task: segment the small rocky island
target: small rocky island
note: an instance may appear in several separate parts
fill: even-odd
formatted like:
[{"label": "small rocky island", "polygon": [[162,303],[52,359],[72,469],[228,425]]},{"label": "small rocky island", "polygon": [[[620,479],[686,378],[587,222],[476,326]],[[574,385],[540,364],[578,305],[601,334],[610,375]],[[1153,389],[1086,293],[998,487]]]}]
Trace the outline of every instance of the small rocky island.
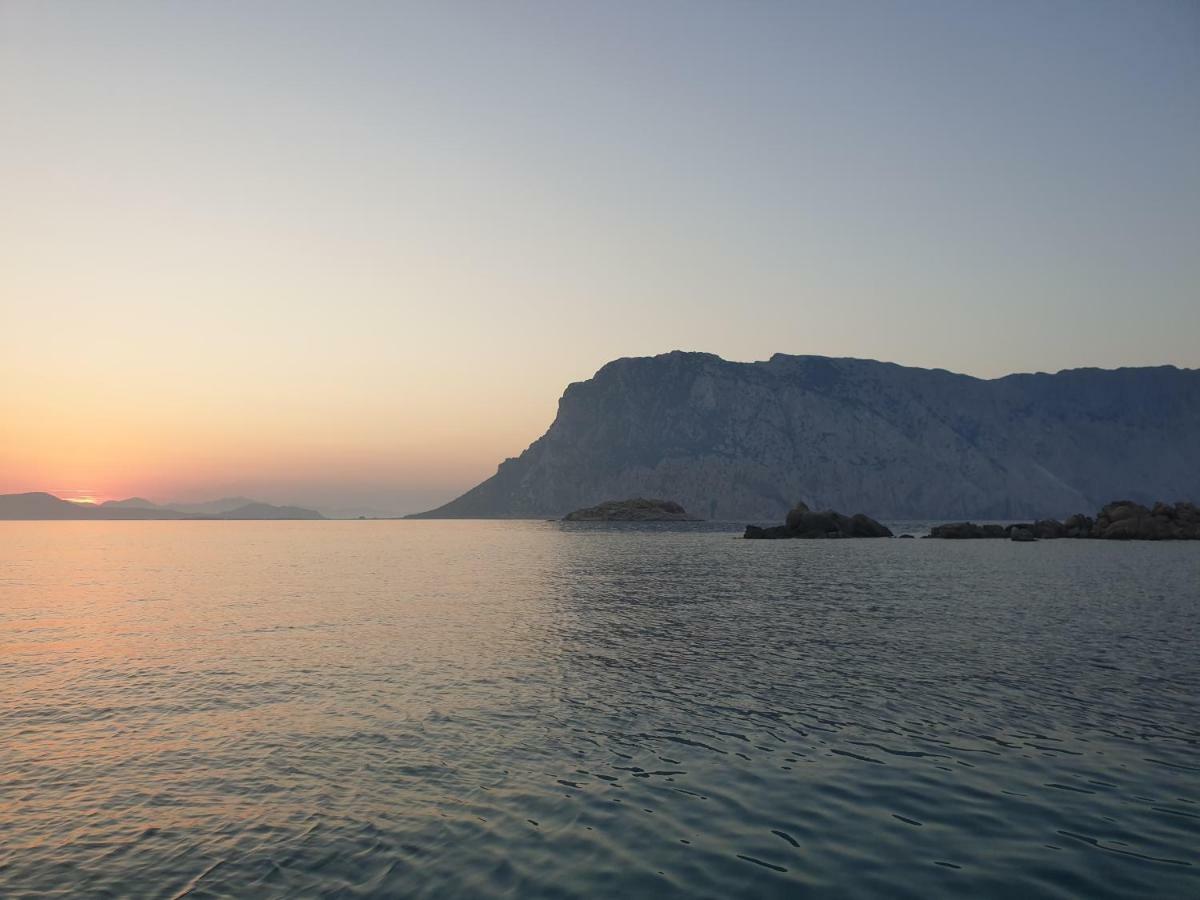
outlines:
[{"label": "small rocky island", "polygon": [[745,539],[777,539],[792,538],[805,539],[893,537],[892,531],[877,521],[861,513],[847,516],[832,510],[812,511],[801,501],[788,514],[784,525],[765,528],[749,524],[744,534]]},{"label": "small rocky island", "polygon": [[1200,507],[1188,502],[1170,504],[1159,502],[1149,507],[1127,500],[1118,500],[1105,505],[1094,519],[1078,512],[1061,522],[1053,519],[1007,525],[989,524],[981,525],[970,522],[952,523],[933,527],[928,538],[961,539],[1006,538],[1017,541],[1029,541],[1041,539],[1079,538],[1117,540],[1200,540]]},{"label": "small rocky island", "polygon": [[564,517],[563,521],[578,522],[658,522],[683,521],[702,521],[697,517],[690,515],[680,504],[673,501],[658,499],[630,498],[632,499],[607,501],[596,506],[575,510]]}]

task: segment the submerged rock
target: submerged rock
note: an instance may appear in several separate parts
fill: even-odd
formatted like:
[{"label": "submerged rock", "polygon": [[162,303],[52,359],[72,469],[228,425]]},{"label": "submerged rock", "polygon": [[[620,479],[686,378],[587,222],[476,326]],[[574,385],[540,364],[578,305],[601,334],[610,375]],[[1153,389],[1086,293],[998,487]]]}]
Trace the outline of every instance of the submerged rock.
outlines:
[{"label": "submerged rock", "polygon": [[800,538],[804,539],[892,537],[890,529],[873,519],[861,513],[847,516],[832,510],[812,511],[803,503],[798,503],[787,515],[784,525],[765,528],[752,525],[747,526],[744,537],[750,539]]},{"label": "submerged rock", "polygon": [[630,499],[607,501],[596,506],[573,511],[562,520],[575,522],[584,521],[598,522],[617,521],[701,521],[696,517],[688,514],[681,505],[673,501],[657,499],[634,498]]},{"label": "submerged rock", "polygon": [[996,524],[979,525],[972,522],[957,522],[934,526],[927,538],[958,539],[1004,538],[1008,536],[1004,527]]}]

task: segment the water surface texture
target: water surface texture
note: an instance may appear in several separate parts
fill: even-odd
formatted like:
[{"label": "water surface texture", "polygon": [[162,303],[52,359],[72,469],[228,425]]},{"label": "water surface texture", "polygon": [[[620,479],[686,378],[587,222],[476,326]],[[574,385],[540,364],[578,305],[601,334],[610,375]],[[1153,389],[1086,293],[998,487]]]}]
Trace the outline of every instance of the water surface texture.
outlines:
[{"label": "water surface texture", "polygon": [[1200,897],[1200,546],[1079,541],[744,541],[713,527],[623,527],[530,522],[0,522],[0,896],[21,897],[411,896],[416,897]]}]

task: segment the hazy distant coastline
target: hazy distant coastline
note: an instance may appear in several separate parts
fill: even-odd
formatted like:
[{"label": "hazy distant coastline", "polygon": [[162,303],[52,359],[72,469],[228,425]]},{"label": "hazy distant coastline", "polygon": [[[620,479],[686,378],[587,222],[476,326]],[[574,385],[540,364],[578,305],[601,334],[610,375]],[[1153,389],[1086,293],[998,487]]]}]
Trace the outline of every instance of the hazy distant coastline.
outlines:
[{"label": "hazy distant coastline", "polygon": [[327,518],[316,510],[293,506],[280,506],[244,498],[229,498],[197,504],[161,505],[137,497],[97,504],[89,504],[66,501],[46,491],[0,495],[0,520],[319,520]]},{"label": "hazy distant coastline", "polygon": [[778,522],[799,498],[821,509],[857,509],[887,521],[1062,519],[1122,497],[1146,505],[1200,500],[1200,473],[1194,461],[1200,442],[1200,370],[1163,366],[1107,370],[1091,368],[986,379],[862,359],[777,354],[764,362],[730,362],[712,354],[675,351],[652,357],[621,358],[604,365],[591,379],[566,386],[554,422],[520,456],[502,461],[495,475],[443,506],[406,516],[372,507],[313,508],[265,503],[241,495],[212,501],[158,503],[138,496],[92,504],[68,501],[46,492],[0,495],[0,519],[127,519],[554,518],[619,497],[666,497],[707,521]]}]

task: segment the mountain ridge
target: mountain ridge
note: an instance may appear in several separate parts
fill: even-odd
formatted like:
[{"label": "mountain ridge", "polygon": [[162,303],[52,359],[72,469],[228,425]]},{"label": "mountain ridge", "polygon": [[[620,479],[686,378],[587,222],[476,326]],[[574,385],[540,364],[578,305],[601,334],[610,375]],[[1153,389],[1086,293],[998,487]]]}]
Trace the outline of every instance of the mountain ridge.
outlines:
[{"label": "mountain ridge", "polygon": [[14,494],[0,494],[0,520],[90,520],[94,521],[145,520],[177,520],[202,521],[325,519],[321,513],[314,510],[291,506],[279,506],[253,501],[233,509],[218,513],[196,513],[165,506],[160,506],[136,497],[121,501],[108,501],[102,504],[86,504],[67,501],[47,492],[27,492]]},{"label": "mountain ridge", "polygon": [[412,518],[560,516],[569,510],[623,496],[665,496],[708,518],[776,520],[799,499],[819,508],[855,508],[884,519],[1061,515],[1097,507],[1112,498],[1191,500],[1200,495],[1200,371],[1172,366],[1064,369],[1054,373],[1016,373],[989,379],[880,361],[777,353],[763,362],[729,362],[714,354],[674,351],[651,357],[626,357],[604,364],[591,379],[570,384],[563,393],[554,422],[521,455],[501,462],[495,475],[450,502]]}]

